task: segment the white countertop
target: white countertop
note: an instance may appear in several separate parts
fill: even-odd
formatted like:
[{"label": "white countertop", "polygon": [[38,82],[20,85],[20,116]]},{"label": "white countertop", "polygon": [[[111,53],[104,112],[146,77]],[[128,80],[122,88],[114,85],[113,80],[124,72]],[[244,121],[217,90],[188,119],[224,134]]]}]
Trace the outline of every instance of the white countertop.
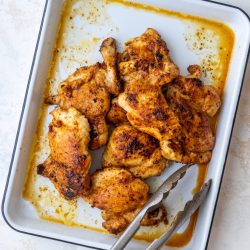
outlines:
[{"label": "white countertop", "polygon": [[[0,185],[0,200],[2,200],[3,193],[16,133],[18,123],[35,46],[44,4],[44,0],[0,0],[0,67],[1,71],[0,92],[0,174],[1,178]],[[238,112],[221,190],[208,249],[211,250],[250,250],[250,67],[249,63]],[[0,250],[43,250],[58,249],[65,250],[88,249],[81,247],[18,233],[9,228],[0,214]],[[250,15],[250,0],[221,0],[221,2],[229,3],[241,7]]]}]

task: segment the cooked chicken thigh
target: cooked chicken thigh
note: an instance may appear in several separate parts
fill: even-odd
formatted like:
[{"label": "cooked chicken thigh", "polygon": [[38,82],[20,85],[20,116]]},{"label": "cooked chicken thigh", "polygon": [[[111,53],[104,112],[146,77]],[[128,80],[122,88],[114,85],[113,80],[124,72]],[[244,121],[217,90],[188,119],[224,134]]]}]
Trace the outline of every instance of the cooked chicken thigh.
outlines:
[{"label": "cooked chicken thigh", "polygon": [[210,126],[208,114],[210,116],[215,115],[221,104],[219,92],[215,87],[204,85],[203,84],[198,77],[201,77],[201,68],[197,65],[193,65],[188,68],[190,75],[186,77],[179,77],[174,80],[172,84],[168,86],[166,93],[166,98],[170,107],[178,117],[182,128],[181,133],[178,137],[165,141],[161,141],[162,155],[168,159],[186,163],[206,163],[210,161],[212,154],[212,150],[215,143],[215,137]]},{"label": "cooked chicken thigh", "polygon": [[154,138],[136,129],[129,125],[123,125],[116,127],[113,131],[103,155],[102,163],[104,167],[122,167],[126,168],[136,176],[144,179],[149,177],[154,176],[160,175],[163,170],[164,170],[168,163],[162,156],[160,147],[158,141]]},{"label": "cooked chicken thigh", "polygon": [[177,137],[169,140],[161,141],[161,147],[163,156],[167,159],[179,162],[188,163],[206,163],[210,161],[212,153],[211,152],[214,146],[215,138],[210,127],[208,118],[206,115],[197,112],[191,108],[188,104],[183,102],[181,103],[176,102],[174,99],[168,99],[171,107],[175,112],[179,118],[182,128],[181,134]]},{"label": "cooked chicken thigh", "polygon": [[203,113],[198,112],[192,108],[190,106],[188,102],[183,100],[181,102],[176,99],[169,93],[167,93],[166,96],[167,99],[171,108],[179,118],[182,128],[182,132],[186,137],[184,143],[188,151],[199,152],[205,152],[214,148],[215,138],[209,123],[209,119],[207,115]]},{"label": "cooked chicken thigh", "polygon": [[167,103],[162,92],[160,87],[155,85],[151,85],[144,72],[139,73],[125,85],[125,91],[118,96],[118,103],[127,113],[127,117],[132,126],[133,126],[139,130],[148,134],[154,137],[160,141],[169,139],[177,137],[180,133],[181,128],[178,117],[174,113],[170,108]]},{"label": "cooked chicken thigh", "polygon": [[191,107],[198,112],[204,113],[211,117],[213,117],[218,111],[221,105],[220,93],[219,89],[213,86],[209,85],[204,85],[200,79],[201,75],[201,70],[200,66],[196,65],[192,65],[187,68],[191,75],[186,77],[180,76],[176,78],[168,88],[168,92],[172,92],[176,100],[181,101],[183,100],[188,102]]},{"label": "cooked chicken thigh", "polygon": [[131,77],[133,80],[133,73],[137,73],[141,71],[145,72],[151,80],[151,84],[156,84],[157,86],[161,86],[170,82],[179,75],[179,70],[177,66],[173,63],[169,55],[169,51],[165,42],[157,32],[157,31],[149,27],[141,36],[131,39],[125,44],[125,48],[123,52],[119,55],[119,69],[122,80],[123,79],[126,81],[130,81]]},{"label": "cooked chicken thigh", "polygon": [[116,68],[116,48],[115,41],[113,38],[104,39],[100,50],[104,59],[104,63],[98,63],[94,65],[82,67],[78,69],[64,81],[60,85],[57,96],[53,96],[46,99],[47,104],[58,104],[61,108],[66,109],[70,107],[74,107],[88,118],[91,128],[91,139],[90,148],[94,150],[99,148],[107,142],[108,136],[108,126],[105,120],[105,117],[110,107],[110,93],[118,95],[120,88]]},{"label": "cooked chicken thigh", "polygon": [[[133,219],[143,205],[145,204],[149,197],[149,188],[147,184],[138,178],[134,177],[130,172],[124,169],[113,167],[98,170],[91,176],[92,186],[90,195],[85,198],[92,206],[103,210],[102,216],[105,221],[103,225],[108,231],[115,234],[119,233],[125,229]],[[144,225],[151,225],[159,223],[160,221],[158,214],[147,218],[145,218]],[[167,217],[165,212],[164,216],[160,216],[162,222]]]},{"label": "cooked chicken thigh", "polygon": [[141,206],[147,201],[149,193],[149,188],[147,184],[138,178],[134,177],[129,171],[119,168],[112,167],[98,170],[91,176],[92,186],[90,195],[86,198],[90,203],[91,205],[100,209],[116,213],[132,211]]},{"label": "cooked chicken thigh", "polygon": [[54,184],[58,191],[67,199],[72,199],[88,193],[90,188],[90,183],[89,170],[91,163],[91,157],[88,151],[88,146],[90,139],[89,133],[90,129],[88,121],[80,112],[73,108],[69,108],[68,110],[62,110],[60,107],[51,112],[53,119],[49,126],[48,139],[49,137],[49,143],[51,150],[51,154],[46,161],[38,166],[37,173],[49,178]]}]

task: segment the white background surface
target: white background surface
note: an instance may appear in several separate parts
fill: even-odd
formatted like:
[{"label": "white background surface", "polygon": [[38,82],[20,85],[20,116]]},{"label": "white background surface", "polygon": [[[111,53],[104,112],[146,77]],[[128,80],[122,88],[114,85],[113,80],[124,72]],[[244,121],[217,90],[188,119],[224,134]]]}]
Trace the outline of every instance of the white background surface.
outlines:
[{"label": "white background surface", "polygon": [[[1,201],[7,175],[16,132],[22,105],[31,64],[43,11],[44,4],[44,0],[0,0],[0,70],[1,74],[0,83],[0,199]],[[250,67],[248,67],[247,73],[237,117],[225,172],[214,222],[208,249],[211,250],[250,250]],[[52,249],[69,250],[88,249],[81,247],[17,233],[8,227],[0,214],[0,250],[48,250]],[[220,1],[240,6],[250,15],[250,0],[222,0]]]}]

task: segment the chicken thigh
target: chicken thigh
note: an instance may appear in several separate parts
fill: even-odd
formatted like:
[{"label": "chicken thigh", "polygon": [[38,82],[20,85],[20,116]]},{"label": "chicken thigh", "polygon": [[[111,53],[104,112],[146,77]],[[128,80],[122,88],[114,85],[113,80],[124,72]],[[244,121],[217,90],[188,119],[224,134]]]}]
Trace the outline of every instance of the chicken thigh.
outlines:
[{"label": "chicken thigh", "polygon": [[181,124],[182,128],[181,134],[177,137],[169,140],[161,141],[162,155],[167,159],[172,160],[177,162],[188,163],[206,163],[210,161],[215,141],[215,138],[210,127],[208,117],[201,113],[196,112],[195,110],[191,109],[189,105],[183,102],[179,103],[172,99],[170,103],[171,108],[173,109],[180,119]]},{"label": "chicken thigh", "polygon": [[[144,182],[125,169],[113,167],[97,170],[91,177],[92,187],[90,195],[85,198],[92,206],[103,210],[102,215],[104,220],[103,227],[107,229],[110,233],[117,234],[121,232],[126,228],[149,198],[149,186]],[[142,223],[144,225],[154,225],[162,221],[166,220],[166,211],[162,208],[155,212],[155,214],[147,215]]]},{"label": "chicken thigh", "polygon": [[190,107],[198,112],[203,113],[209,116],[209,117],[213,117],[218,111],[221,105],[220,90],[214,86],[208,85],[204,85],[202,81],[200,80],[201,76],[201,70],[200,66],[196,65],[192,65],[187,68],[190,74],[186,77],[180,76],[175,79],[168,87],[168,92],[171,92],[175,99],[179,101],[183,100],[189,103]]},{"label": "chicken thigh", "polygon": [[154,138],[136,129],[129,125],[121,125],[114,129],[108,143],[102,158],[102,165],[105,167],[123,167],[127,169],[136,176],[144,179],[149,177],[154,176],[160,175],[165,168],[168,164],[168,161],[163,158],[161,154],[161,150],[158,141]]},{"label": "chicken thigh", "polygon": [[172,61],[169,54],[169,51],[165,42],[157,32],[157,31],[149,27],[141,36],[131,39],[127,42],[126,42],[124,51],[119,55],[119,69],[121,77],[126,82],[133,78],[134,73],[136,74],[141,71],[145,72],[151,78],[151,83],[160,86],[164,85],[170,82],[179,75],[179,70],[177,66]]},{"label": "chicken thigh", "polygon": [[62,110],[60,107],[51,112],[53,119],[49,126],[49,130],[48,135],[51,154],[45,162],[37,166],[37,173],[45,177],[47,177],[52,181],[59,192],[62,195],[67,199],[73,199],[88,193],[90,188],[90,182],[89,171],[91,163],[91,157],[88,151],[88,146],[90,139],[89,133],[90,129],[88,121],[80,112],[73,108],[69,108],[68,110]]},{"label": "chicken thigh", "polygon": [[127,117],[131,125],[139,130],[148,134],[154,137],[160,141],[170,139],[176,137],[180,132],[181,128],[178,117],[174,113],[170,108],[167,103],[163,94],[160,87],[151,84],[146,75],[138,73],[134,79],[130,79],[130,82],[126,83],[125,87],[125,91],[118,96],[118,103],[127,113]]},{"label": "chicken thigh", "polygon": [[179,119],[182,128],[181,133],[178,137],[165,141],[161,142],[162,153],[165,158],[185,163],[206,163],[210,161],[212,154],[212,150],[215,143],[215,137],[211,128],[209,120],[209,116],[214,116],[220,107],[221,103],[219,92],[215,87],[204,85],[200,79],[201,75],[201,68],[197,65],[193,65],[188,68],[190,75],[186,77],[179,77],[173,81],[173,83],[168,86],[165,96],[170,107]]}]

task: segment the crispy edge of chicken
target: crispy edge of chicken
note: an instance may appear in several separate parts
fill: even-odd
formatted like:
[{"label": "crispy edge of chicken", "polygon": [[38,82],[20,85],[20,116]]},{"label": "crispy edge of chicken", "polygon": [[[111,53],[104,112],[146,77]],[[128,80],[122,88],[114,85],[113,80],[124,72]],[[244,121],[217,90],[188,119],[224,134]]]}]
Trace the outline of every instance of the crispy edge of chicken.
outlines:
[{"label": "crispy edge of chicken", "polygon": [[[140,212],[141,208],[139,208],[135,210],[130,212],[122,213],[115,213],[104,211],[102,213],[102,218],[104,219],[103,226],[107,231],[113,234],[118,234],[125,230],[128,226],[133,220],[139,212]],[[167,212],[166,208],[162,205],[157,209],[156,209],[151,212],[147,213],[141,222],[142,227],[143,226],[155,226],[163,222],[166,224],[168,224],[167,216]]]},{"label": "crispy edge of chicken", "polygon": [[109,141],[103,155],[102,162],[103,167],[122,167],[127,169],[136,176],[144,179],[149,177],[154,176],[160,175],[165,168],[169,165],[169,162],[162,157],[159,142],[154,138],[136,129],[130,125],[122,125],[115,128],[112,133],[110,137]]},{"label": "crispy edge of chicken", "polygon": [[127,42],[126,42],[124,51],[119,55],[119,62],[118,64],[120,73],[122,78],[126,81],[132,77],[133,78],[132,74],[137,72],[142,71],[146,72],[151,79],[151,83],[161,86],[170,82],[179,75],[179,69],[176,64],[174,64],[169,54],[169,51],[166,43],[161,37],[157,31],[149,27],[141,36],[131,39]]},{"label": "crispy edge of chicken", "polygon": [[92,150],[96,150],[103,146],[104,145],[106,145],[108,141],[109,125],[108,125],[104,116],[100,116],[92,119],[89,119],[90,129],[90,141],[89,148]]},{"label": "crispy edge of chicken", "polygon": [[116,126],[119,126],[125,124],[130,125],[130,124],[127,118],[127,113],[123,108],[119,106],[118,101],[118,97],[112,99],[111,106],[110,110],[107,115],[107,121],[111,123]]},{"label": "crispy edge of chicken", "polygon": [[166,159],[187,164],[189,163],[204,164],[209,162],[212,156],[212,151],[198,152],[187,151],[182,143],[183,137],[179,137],[171,140],[167,140],[160,142],[162,154]]},{"label": "crispy edge of chicken", "polygon": [[64,196],[64,198],[70,200],[86,194],[89,192],[90,186],[90,180],[89,171],[91,163],[91,156],[88,150],[88,146],[90,139],[89,133],[90,129],[88,121],[83,115],[74,108],[70,108],[67,110],[62,110],[60,107],[51,112],[53,119],[49,126],[48,136],[51,153],[47,160],[42,164],[38,165],[37,170],[38,174],[49,178],[53,183],[60,194]]}]

